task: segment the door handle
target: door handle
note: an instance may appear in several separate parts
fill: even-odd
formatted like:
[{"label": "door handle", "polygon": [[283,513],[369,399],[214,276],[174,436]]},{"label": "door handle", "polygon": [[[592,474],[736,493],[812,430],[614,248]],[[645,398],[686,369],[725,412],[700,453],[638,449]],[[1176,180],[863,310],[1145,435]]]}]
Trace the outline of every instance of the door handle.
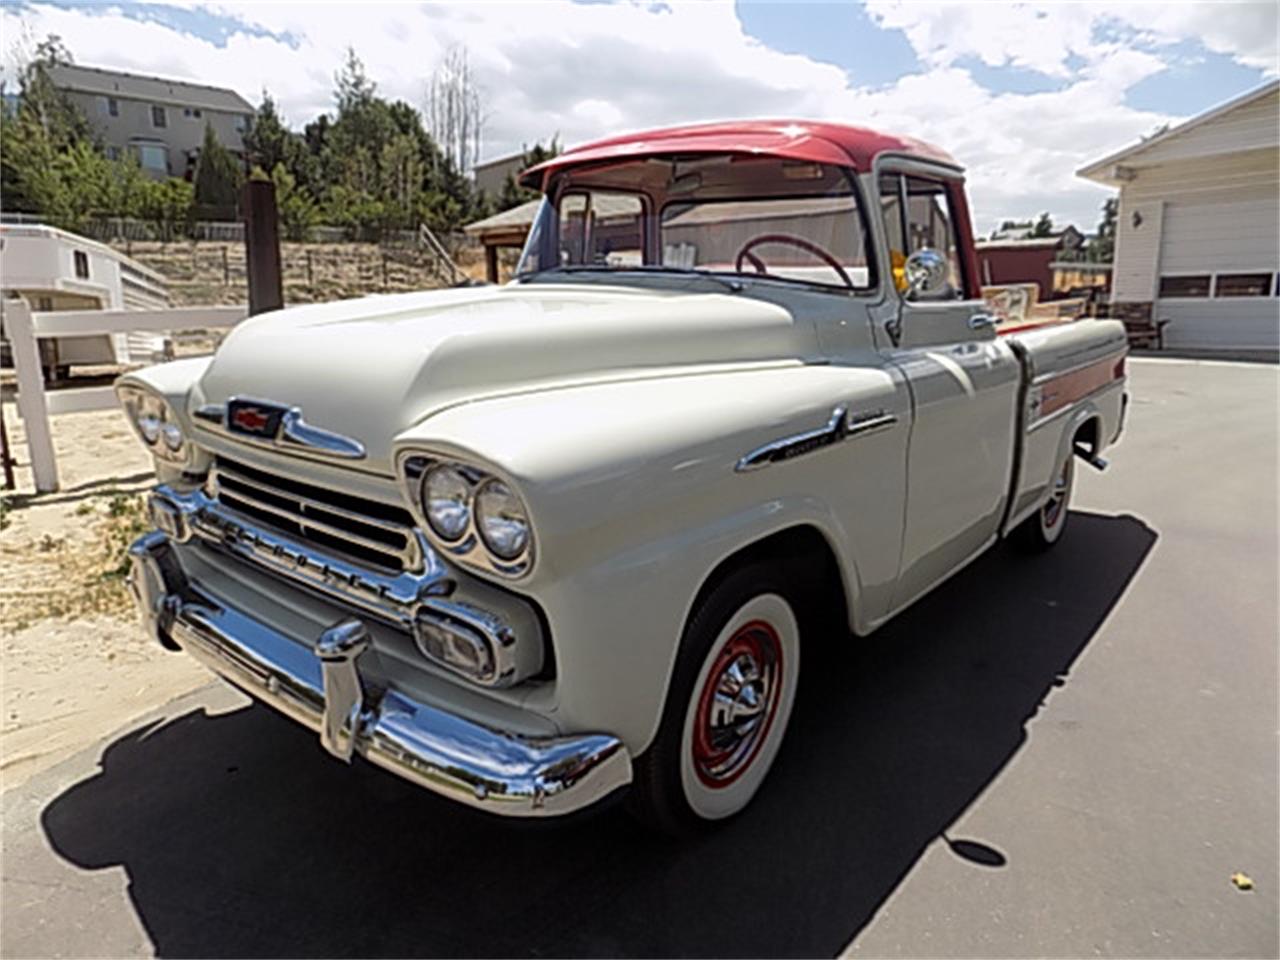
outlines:
[{"label": "door handle", "polygon": [[973,315],[969,318],[968,325],[971,330],[993,329],[999,324],[999,319],[994,315],[987,313],[979,313]]}]

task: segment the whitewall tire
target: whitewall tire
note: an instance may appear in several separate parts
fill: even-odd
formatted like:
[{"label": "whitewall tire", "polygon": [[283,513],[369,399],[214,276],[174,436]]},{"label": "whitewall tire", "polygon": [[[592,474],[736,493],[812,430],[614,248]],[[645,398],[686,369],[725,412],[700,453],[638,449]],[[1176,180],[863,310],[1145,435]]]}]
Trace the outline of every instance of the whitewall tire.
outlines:
[{"label": "whitewall tire", "polygon": [[742,812],[758,792],[776,758],[790,718],[798,686],[801,630],[794,589],[779,569],[755,563],[731,572],[702,598],[688,621],[676,659],[657,736],[635,763],[635,778],[628,801],[633,813],[650,825],[668,834],[683,834]]}]

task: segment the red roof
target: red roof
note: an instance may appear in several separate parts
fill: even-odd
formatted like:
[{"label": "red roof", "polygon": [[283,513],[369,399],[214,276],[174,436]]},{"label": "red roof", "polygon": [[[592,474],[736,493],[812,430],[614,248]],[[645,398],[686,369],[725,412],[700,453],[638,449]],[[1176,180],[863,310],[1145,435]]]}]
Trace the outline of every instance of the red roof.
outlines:
[{"label": "red roof", "polygon": [[868,171],[877,155],[887,152],[899,153],[958,166],[953,158],[941,149],[913,138],[881,133],[866,128],[832,123],[784,119],[770,120],[731,121],[674,127],[631,133],[595,141],[570,149],[550,160],[524,171],[520,179],[526,186],[541,187],[547,175],[580,163],[637,156],[676,153],[759,153],[804,161],[852,166],[859,171]]}]

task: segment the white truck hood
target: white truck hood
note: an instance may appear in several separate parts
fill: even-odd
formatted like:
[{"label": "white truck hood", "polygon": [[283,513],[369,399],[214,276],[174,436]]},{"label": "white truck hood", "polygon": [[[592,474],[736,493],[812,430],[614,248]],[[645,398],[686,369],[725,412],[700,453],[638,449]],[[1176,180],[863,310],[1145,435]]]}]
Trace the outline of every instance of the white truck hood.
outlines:
[{"label": "white truck hood", "polygon": [[292,308],[255,317],[236,328],[222,344],[191,396],[192,404],[221,404],[236,396],[300,408],[308,424],[360,440],[369,452],[363,468],[387,473],[392,440],[398,433],[450,405],[499,395],[702,368],[810,358],[820,354],[814,327],[780,306],[744,295],[584,284],[529,284],[395,295]]}]

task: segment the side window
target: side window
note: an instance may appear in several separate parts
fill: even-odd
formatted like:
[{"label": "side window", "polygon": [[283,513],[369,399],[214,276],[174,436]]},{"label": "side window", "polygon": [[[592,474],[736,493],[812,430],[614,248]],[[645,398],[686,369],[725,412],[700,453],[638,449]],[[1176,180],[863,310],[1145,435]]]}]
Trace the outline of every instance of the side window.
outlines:
[{"label": "side window", "polygon": [[617,268],[642,265],[644,260],[643,250],[644,207],[640,198],[632,194],[601,191],[570,193],[561,198],[559,206],[559,253],[561,265],[597,265]]},{"label": "side window", "polygon": [[942,182],[914,176],[887,174],[881,176],[879,184],[882,210],[890,254],[890,264],[895,285],[900,292],[906,289],[904,267],[907,257],[923,248],[935,249],[947,259],[949,266],[949,289],[944,299],[963,298],[964,283],[954,219],[946,186]]}]

